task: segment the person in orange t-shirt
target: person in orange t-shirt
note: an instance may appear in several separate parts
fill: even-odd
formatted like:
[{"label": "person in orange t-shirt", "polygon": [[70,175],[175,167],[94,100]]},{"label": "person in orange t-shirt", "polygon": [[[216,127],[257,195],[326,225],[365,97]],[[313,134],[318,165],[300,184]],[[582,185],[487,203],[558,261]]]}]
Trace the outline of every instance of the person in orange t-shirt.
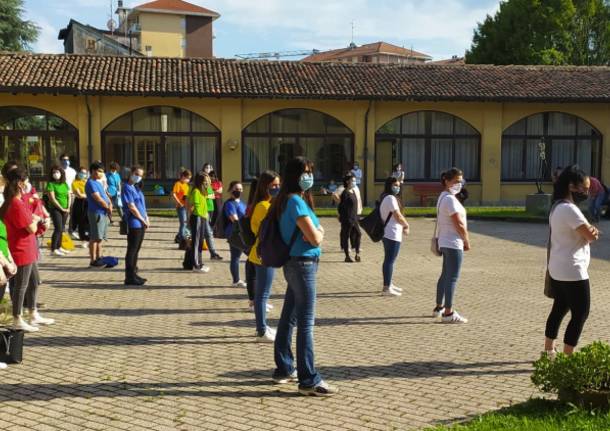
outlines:
[{"label": "person in orange t-shirt", "polygon": [[189,192],[189,186],[192,176],[192,172],[186,168],[185,170],[181,172],[179,180],[174,184],[172,192],[172,197],[174,200],[176,205],[176,209],[179,221],[179,229],[174,242],[179,243],[183,240],[190,237],[191,235],[188,228],[188,217],[186,203],[187,196]]}]

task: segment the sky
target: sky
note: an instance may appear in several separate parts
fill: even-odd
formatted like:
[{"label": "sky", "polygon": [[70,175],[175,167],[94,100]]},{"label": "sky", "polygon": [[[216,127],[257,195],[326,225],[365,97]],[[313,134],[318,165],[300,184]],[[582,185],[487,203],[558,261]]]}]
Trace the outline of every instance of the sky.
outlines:
[{"label": "sky", "polygon": [[[493,15],[498,7],[499,0],[190,0],[190,2],[218,12],[221,16],[214,24],[214,53],[215,57],[234,58],[236,54],[319,49],[323,50],[347,47],[352,39],[352,22],[354,27],[354,42],[359,45],[379,41],[384,41],[431,55],[436,60],[450,58],[454,55],[462,56],[471,43],[474,28],[489,14]],[[40,28],[39,40],[33,47],[35,52],[52,53],[63,53],[63,43],[57,39],[59,30],[67,25],[70,18],[103,29],[110,18],[111,4],[116,10],[117,0],[24,0],[25,18],[34,21]],[[143,0],[134,1],[126,0],[125,4],[130,7],[147,2]]]}]

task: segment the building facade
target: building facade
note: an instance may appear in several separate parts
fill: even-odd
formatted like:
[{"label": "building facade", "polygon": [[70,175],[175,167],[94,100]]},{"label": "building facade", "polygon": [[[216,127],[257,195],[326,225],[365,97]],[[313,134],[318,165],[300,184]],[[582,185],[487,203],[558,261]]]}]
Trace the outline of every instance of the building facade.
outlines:
[{"label": "building facade", "polygon": [[306,57],[300,60],[306,62],[332,62],[355,63],[392,64],[422,64],[432,60],[432,57],[426,54],[409,49],[384,42],[377,42],[358,46],[352,42],[348,47],[316,53]]},{"label": "building facade", "polygon": [[12,54],[0,56],[0,164],[14,158],[26,163],[34,179],[44,180],[60,152],[73,154],[73,164],[87,166],[90,160],[116,161],[126,166],[137,163],[145,167],[149,183],[170,184],[181,166],[199,170],[204,163],[212,163],[226,182],[239,179],[247,183],[266,168],[281,170],[286,159],[302,154],[314,161],[317,186],[339,178],[357,160],[364,170],[363,192],[369,204],[377,198],[394,163],[401,162],[406,170],[406,198],[411,205],[419,202],[414,189],[418,184],[437,183],[441,171],[455,165],[464,169],[472,204],[522,203],[528,193],[535,192],[541,142],[547,162],[546,177],[552,167],[578,163],[587,171],[610,184],[610,153],[603,148],[610,133],[610,68],[565,67],[344,65],[289,62],[256,63],[224,60]]}]

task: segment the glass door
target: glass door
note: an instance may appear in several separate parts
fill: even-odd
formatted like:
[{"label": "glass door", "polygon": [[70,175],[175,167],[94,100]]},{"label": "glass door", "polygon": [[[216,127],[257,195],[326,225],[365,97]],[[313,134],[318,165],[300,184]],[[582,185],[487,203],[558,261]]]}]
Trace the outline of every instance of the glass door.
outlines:
[{"label": "glass door", "polygon": [[146,178],[155,179],[162,179],[163,167],[161,136],[134,136],[135,150],[135,163],[143,167],[145,171]]}]

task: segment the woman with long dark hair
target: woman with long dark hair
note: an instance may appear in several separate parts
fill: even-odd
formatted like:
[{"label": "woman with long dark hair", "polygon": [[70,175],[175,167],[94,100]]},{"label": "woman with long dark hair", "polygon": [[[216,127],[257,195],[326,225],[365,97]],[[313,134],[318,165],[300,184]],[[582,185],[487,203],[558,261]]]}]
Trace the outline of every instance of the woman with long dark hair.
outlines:
[{"label": "woman with long dark hair", "polygon": [[[5,200],[0,209],[0,218],[6,224],[9,249],[17,267],[11,297],[13,309],[13,328],[29,332],[35,332],[39,330],[38,325],[52,325],[55,320],[43,318],[37,311],[37,297],[39,285],[38,266],[38,249],[35,235],[41,218],[33,214],[28,206],[22,201],[22,196],[29,187],[29,181],[26,171],[19,167],[8,172],[7,177],[8,183],[5,188],[4,195]],[[24,302],[29,306],[29,320],[27,323],[23,318],[23,310]]]},{"label": "woman with long dark hair", "polygon": [[384,224],[384,235],[382,239],[384,247],[384,259],[382,268],[383,280],[383,287],[382,294],[390,296],[402,296],[402,289],[392,283],[394,264],[399,254],[403,236],[409,234],[409,225],[402,213],[403,207],[400,197],[401,189],[401,183],[399,179],[390,177],[385,180],[384,191],[380,198],[380,214]]},{"label": "woman with long dark hair", "polygon": [[464,251],[470,251],[469,235],[467,225],[466,211],[457,196],[462,191],[463,181],[463,172],[459,169],[454,167],[441,174],[441,183],[445,189],[438,198],[437,207],[437,237],[439,250],[443,258],[442,271],[437,284],[436,306],[433,311],[433,316],[443,322],[452,324],[467,323],[468,320],[453,309],[453,300],[462,265]]},{"label": "woman with long dark hair", "polygon": [[[228,222],[225,227],[225,237],[230,238],[233,232],[234,224],[239,222],[246,214],[246,204],[240,200],[243,193],[243,186],[241,182],[237,181],[232,181],[229,186],[230,198],[224,203],[222,211]],[[243,288],[247,286],[246,282],[242,281],[240,277],[239,264],[241,256],[243,252],[241,249],[234,247],[230,245],[230,270],[232,278],[233,287]]]},{"label": "woman with long dark hair", "polygon": [[600,238],[598,228],[591,226],[577,205],[588,198],[590,179],[577,165],[565,167],[554,182],[553,205],[549,218],[550,232],[550,250],[548,268],[554,301],[552,308],[547,320],[545,332],[545,351],[552,358],[556,355],[555,344],[561,323],[567,312],[571,311],[571,318],[565,331],[563,353],[572,354],[578,342],[589,313],[590,305],[590,287],[588,271],[590,260],[590,243]]},{"label": "woman with long dark hair", "polygon": [[202,253],[204,239],[206,235],[208,211],[207,202],[207,188],[205,182],[207,175],[202,170],[196,174],[195,179],[187,198],[190,224],[190,229],[192,237],[192,245],[191,249],[193,266],[193,272],[206,273],[211,269],[203,264]]},{"label": "woman with long dark hair", "polygon": [[347,174],[343,180],[344,190],[341,195],[338,207],[339,220],[341,225],[340,238],[340,244],[345,254],[345,262],[354,263],[350,255],[350,248],[355,250],[355,262],[361,262],[360,252],[361,238],[362,237],[358,221],[358,199],[355,192],[356,188],[356,178],[351,174]]},{"label": "woman with long dark hair", "polygon": [[[287,282],[287,289],[275,341],[275,358],[276,368],[273,375],[274,382],[279,383],[299,382],[299,393],[304,395],[327,396],[335,394],[337,390],[323,381],[314,364],[314,349],[313,330],[315,323],[316,279],[324,232],[313,209],[313,200],[310,191],[314,183],[313,164],[301,156],[286,163],[281,187],[278,195],[269,210],[269,217],[275,217],[279,224],[282,239],[290,248],[290,258],[283,268],[284,275]],[[297,328],[296,347],[297,351],[296,372],[291,347],[292,332],[296,323]]]},{"label": "woman with long dark hair", "polygon": [[54,229],[51,239],[51,251],[54,256],[64,256],[69,252],[62,248],[62,237],[70,210],[71,204],[70,189],[66,180],[64,169],[56,165],[51,168],[46,190],[49,201],[49,212],[53,223]]},{"label": "woman with long dark hair", "polygon": [[275,341],[275,330],[268,326],[266,320],[266,314],[269,306],[268,302],[274,277],[274,268],[263,266],[260,258],[257,253],[258,239],[258,235],[262,221],[267,215],[273,198],[277,196],[280,190],[280,175],[273,171],[267,170],[260,175],[251,205],[252,209],[251,219],[251,228],[253,233],[257,235],[257,239],[249,254],[248,262],[254,265],[256,276],[255,287],[254,310],[256,322],[256,341],[269,342]]}]

